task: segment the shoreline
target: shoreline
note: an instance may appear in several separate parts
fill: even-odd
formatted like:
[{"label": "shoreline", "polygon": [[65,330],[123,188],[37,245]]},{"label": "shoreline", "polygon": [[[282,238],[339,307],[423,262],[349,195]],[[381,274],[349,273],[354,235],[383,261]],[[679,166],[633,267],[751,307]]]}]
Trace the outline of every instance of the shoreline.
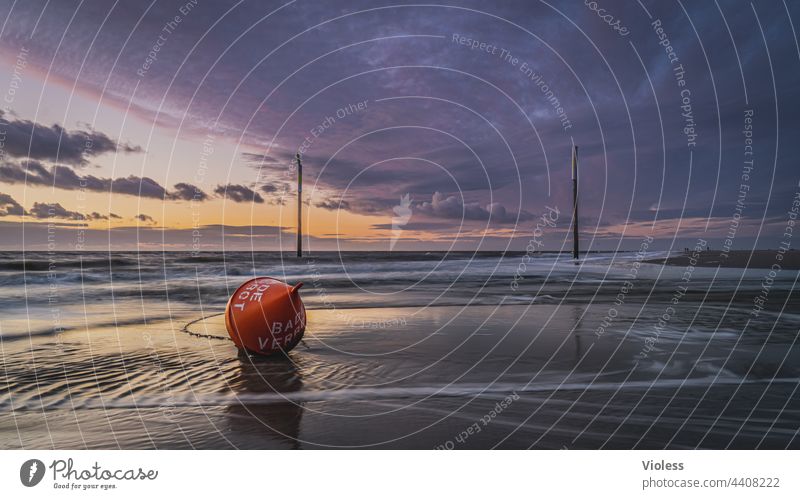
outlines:
[{"label": "shoreline", "polygon": [[[700,253],[694,267],[712,267],[754,269],[770,269],[777,262],[783,270],[800,270],[800,251],[792,250],[783,253],[783,259],[778,261],[779,250],[733,250],[726,253],[719,251],[706,250]],[[660,264],[674,266],[686,266],[690,264],[691,253],[684,254],[654,259],[645,260],[644,263]]]}]

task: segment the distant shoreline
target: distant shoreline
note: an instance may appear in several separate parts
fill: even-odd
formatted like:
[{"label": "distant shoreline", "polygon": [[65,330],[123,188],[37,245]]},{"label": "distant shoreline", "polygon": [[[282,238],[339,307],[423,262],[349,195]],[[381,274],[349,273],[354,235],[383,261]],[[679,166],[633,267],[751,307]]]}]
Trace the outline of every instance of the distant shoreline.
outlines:
[{"label": "distant shoreline", "polygon": [[[700,253],[695,264],[696,267],[748,268],[753,269],[768,269],[778,262],[781,269],[794,270],[800,270],[800,251],[791,250],[783,254],[783,259],[779,261],[775,258],[779,250],[732,250],[726,254],[719,251],[705,251]],[[644,260],[648,263],[661,264],[675,266],[689,266],[691,254],[682,254],[663,258]]]},{"label": "distant shoreline", "polygon": [[[782,261],[776,261],[777,249],[761,249],[759,250],[731,250],[726,255],[719,251],[706,251],[701,253],[695,266],[703,267],[744,268],[769,268],[775,263],[780,263],[782,269],[793,270],[800,270],[800,251],[793,249],[786,252]],[[193,258],[211,255],[255,255],[268,254],[285,257],[289,260],[297,260],[293,251],[263,250],[204,250],[197,252],[190,250],[59,250],[52,252],[45,250],[0,250],[1,254],[24,254],[34,256],[45,256],[51,254],[73,255],[78,254],[95,255],[99,254],[112,255],[147,255],[151,254],[188,255]],[[527,253],[522,250],[393,250],[318,250],[305,253],[302,259],[312,259],[318,256],[343,255],[378,255],[382,256],[401,255],[417,255],[492,256],[519,257]],[[643,263],[685,266],[689,264],[689,254],[678,254],[673,250],[673,256],[645,259]],[[590,250],[581,252],[581,257],[589,255],[632,254],[638,250]],[[538,250],[536,254],[547,255],[562,255],[571,256],[572,251],[550,250]],[[666,251],[660,250],[652,250],[656,253]]]}]

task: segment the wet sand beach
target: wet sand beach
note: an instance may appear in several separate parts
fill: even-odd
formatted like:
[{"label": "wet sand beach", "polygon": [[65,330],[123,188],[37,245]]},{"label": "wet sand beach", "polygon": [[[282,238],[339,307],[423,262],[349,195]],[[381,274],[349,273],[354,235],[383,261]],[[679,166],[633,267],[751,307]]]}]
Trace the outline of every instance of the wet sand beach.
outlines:
[{"label": "wet sand beach", "polygon": [[[0,323],[0,448],[101,448],[150,449],[217,448],[593,448],[800,448],[800,363],[797,273],[780,272],[758,314],[753,316],[753,296],[760,291],[764,270],[697,268],[686,286],[683,267],[637,264],[634,254],[591,255],[578,267],[567,256],[545,255],[532,259],[523,274],[518,274],[520,255],[322,255],[281,265],[281,255],[259,255],[256,261],[207,254],[197,263],[185,255],[100,255],[78,269],[69,256],[59,262],[57,303],[48,302],[50,267],[27,261],[24,275],[14,260],[0,273],[3,313]],[[242,354],[226,337],[223,317],[219,315],[231,290],[251,274],[274,275],[281,268],[287,281],[305,280],[302,293],[309,312],[305,341],[285,357],[255,357]],[[520,286],[513,292],[508,284],[515,278]]]},{"label": "wet sand beach", "polygon": [[[3,384],[10,389],[1,396],[0,434],[3,448],[312,448],[343,447],[416,448],[576,448],[799,447],[800,398],[796,397],[800,356],[792,334],[771,334],[768,327],[738,334],[733,316],[714,331],[693,324],[684,335],[679,326],[696,315],[697,309],[682,307],[674,328],[661,333],[655,348],[643,354],[660,308],[625,307],[618,309],[619,327],[610,327],[599,337],[596,329],[608,307],[538,305],[505,307],[366,309],[310,312],[306,342],[283,359],[244,356],[228,341],[191,336],[181,332],[178,321],[63,333],[55,343],[48,337],[3,343]],[[372,322],[387,314],[404,318],[405,324],[371,330],[351,325],[353,317]],[[193,325],[197,333],[225,334],[220,316]]]}]

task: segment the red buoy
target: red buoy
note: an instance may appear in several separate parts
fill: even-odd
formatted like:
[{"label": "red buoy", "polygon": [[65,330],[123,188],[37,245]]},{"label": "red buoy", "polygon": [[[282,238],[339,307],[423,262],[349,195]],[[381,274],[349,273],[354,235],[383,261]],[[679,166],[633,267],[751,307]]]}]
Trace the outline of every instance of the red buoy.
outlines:
[{"label": "red buoy", "polygon": [[305,309],[298,291],[303,286],[302,282],[292,286],[282,281],[269,277],[259,277],[247,281],[238,288],[230,298],[226,307],[225,318],[226,328],[233,342],[239,347],[256,354],[269,355],[279,352],[288,352],[298,344],[303,336],[306,323]]}]

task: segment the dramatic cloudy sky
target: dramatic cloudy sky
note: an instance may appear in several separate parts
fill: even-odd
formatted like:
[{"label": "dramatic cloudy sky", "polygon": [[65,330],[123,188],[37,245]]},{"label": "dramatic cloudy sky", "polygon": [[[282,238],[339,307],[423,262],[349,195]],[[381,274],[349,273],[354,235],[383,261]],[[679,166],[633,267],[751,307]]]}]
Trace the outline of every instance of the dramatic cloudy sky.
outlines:
[{"label": "dramatic cloudy sky", "polygon": [[295,175],[292,159],[300,149],[304,162],[305,223],[311,249],[523,249],[548,207],[561,211],[554,225],[541,234],[548,250],[568,246],[571,209],[570,158],[573,144],[579,145],[582,233],[588,249],[637,248],[643,237],[653,236],[661,248],[692,246],[699,237],[720,248],[727,235],[733,248],[774,247],[782,240],[792,202],[799,189],[800,50],[795,36],[799,6],[786,2],[612,0],[556,2],[532,1],[459,1],[428,5],[376,0],[293,1],[28,1],[0,2],[0,247],[15,249],[69,248],[214,249],[291,249],[294,243]]}]

